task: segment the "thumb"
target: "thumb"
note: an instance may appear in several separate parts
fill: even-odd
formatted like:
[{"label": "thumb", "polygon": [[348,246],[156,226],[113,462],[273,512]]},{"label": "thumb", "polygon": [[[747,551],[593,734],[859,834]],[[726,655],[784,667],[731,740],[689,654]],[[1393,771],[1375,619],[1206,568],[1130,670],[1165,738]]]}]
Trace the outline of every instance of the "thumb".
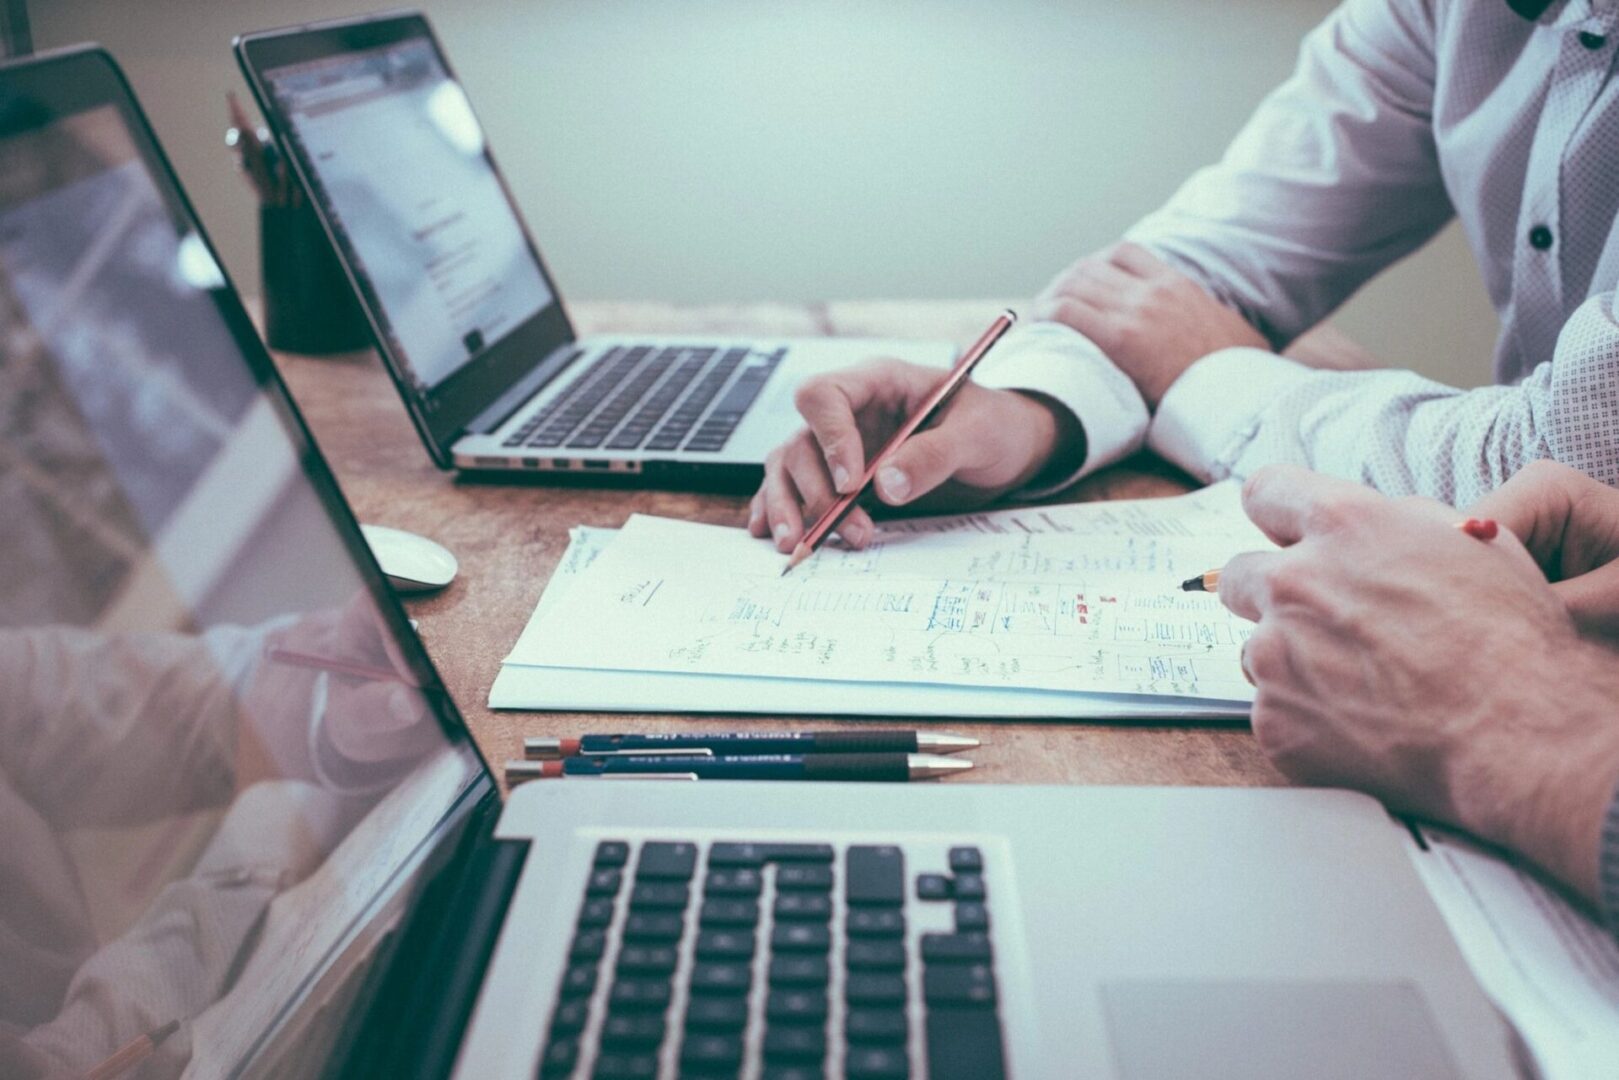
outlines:
[{"label": "thumb", "polygon": [[876,491],[882,501],[891,505],[904,505],[930,492],[951,478],[961,466],[959,443],[949,432],[941,428],[921,431],[910,438],[878,469],[875,479]]}]

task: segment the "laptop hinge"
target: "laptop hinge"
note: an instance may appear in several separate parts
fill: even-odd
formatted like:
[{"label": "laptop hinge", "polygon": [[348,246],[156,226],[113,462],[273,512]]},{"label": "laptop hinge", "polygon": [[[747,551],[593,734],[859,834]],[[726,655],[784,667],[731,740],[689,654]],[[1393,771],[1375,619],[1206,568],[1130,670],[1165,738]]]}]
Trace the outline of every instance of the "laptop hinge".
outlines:
[{"label": "laptop hinge", "polygon": [[487,434],[496,430],[521,408],[544,386],[557,377],[584,353],[572,342],[559,347],[503,393],[490,405],[471,419],[466,426],[466,434]]},{"label": "laptop hinge", "polygon": [[529,849],[528,841],[495,840],[492,830],[501,805],[492,798],[465,833],[455,855],[419,894],[387,957],[383,974],[366,1004],[359,1032],[348,1044],[336,1074],[345,1077],[409,1078],[449,1076]]}]

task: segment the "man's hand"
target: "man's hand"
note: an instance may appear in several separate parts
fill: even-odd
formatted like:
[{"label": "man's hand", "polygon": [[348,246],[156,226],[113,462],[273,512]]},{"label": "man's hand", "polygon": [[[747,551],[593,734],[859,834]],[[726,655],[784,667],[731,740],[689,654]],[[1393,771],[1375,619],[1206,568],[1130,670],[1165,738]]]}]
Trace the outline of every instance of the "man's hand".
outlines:
[{"label": "man's hand", "polygon": [[1469,508],[1470,515],[1492,518],[1518,536],[1538,562],[1582,632],[1619,641],[1619,492],[1571,467],[1543,459],[1524,467],[1505,484]]},{"label": "man's hand", "polygon": [[1609,651],[1581,638],[1572,618],[1524,547],[1508,531],[1485,543],[1455,530],[1456,512],[1425,499],[1388,500],[1364,488],[1290,467],[1270,467],[1255,474],[1243,491],[1248,515],[1286,551],[1244,554],[1226,565],[1218,595],[1233,612],[1259,623],[1244,650],[1244,670],[1258,688],[1251,720],[1259,743],[1280,770],[1301,781],[1364,788],[1395,809],[1454,824],[1525,855],[1590,898],[1596,895],[1600,823],[1619,780],[1619,663]]},{"label": "man's hand", "polygon": [[1133,243],[1122,242],[1095,255],[1083,258],[1061,274],[1041,295],[1033,310],[1034,318],[1065,323],[1091,339],[1136,385],[1150,408],[1155,408],[1174,381],[1197,360],[1230,345],[1269,349],[1269,344],[1241,315],[1215,300],[1198,284]]},{"label": "man's hand", "polygon": [[[940,369],[887,360],[813,378],[800,386],[794,401],[808,425],[767,456],[764,482],[750,504],[748,528],[755,537],[771,537],[782,552],[791,551],[806,530],[839,495],[856,489],[869,460],[946,376]],[[984,503],[1033,479],[1054,456],[1075,457],[1084,450],[1077,424],[1066,410],[1019,392],[989,389],[967,382],[931,426],[910,437],[875,477],[876,496],[891,506],[910,505],[922,500],[937,506],[965,507]],[[845,517],[838,533],[854,548],[864,547],[875,535],[871,517],[858,505]]]}]

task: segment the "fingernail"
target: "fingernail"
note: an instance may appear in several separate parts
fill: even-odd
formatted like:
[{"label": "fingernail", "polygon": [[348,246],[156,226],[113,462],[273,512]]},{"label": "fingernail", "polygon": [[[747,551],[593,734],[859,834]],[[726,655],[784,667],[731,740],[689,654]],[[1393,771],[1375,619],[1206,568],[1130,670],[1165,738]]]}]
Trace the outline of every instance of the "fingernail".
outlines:
[{"label": "fingernail", "polygon": [[833,467],[832,474],[835,487],[840,493],[846,491],[850,480],[850,475],[848,470],[842,465],[838,465]]},{"label": "fingernail", "polygon": [[882,494],[889,499],[898,501],[903,500],[907,497],[910,491],[910,481],[903,471],[894,467],[886,467],[880,470],[877,480],[882,489]]},{"label": "fingernail", "polygon": [[853,523],[843,527],[844,538],[851,544],[857,546],[862,546],[870,540],[870,528],[863,523]]},{"label": "fingernail", "polygon": [[779,541],[785,538],[791,530],[789,525],[784,522],[776,524],[772,530],[774,538]]}]

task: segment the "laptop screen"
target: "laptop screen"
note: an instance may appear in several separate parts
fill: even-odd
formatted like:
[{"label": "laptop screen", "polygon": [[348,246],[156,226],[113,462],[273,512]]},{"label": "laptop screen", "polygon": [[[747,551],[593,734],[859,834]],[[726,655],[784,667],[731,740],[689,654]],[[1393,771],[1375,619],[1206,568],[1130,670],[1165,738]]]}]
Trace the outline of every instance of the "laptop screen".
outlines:
[{"label": "laptop screen", "polygon": [[[103,56],[90,52],[0,72],[0,566],[0,1036],[0,1076],[83,1076],[134,1043],[140,1078],[236,1074],[244,1069],[310,1076],[329,1042],[308,1026],[315,997],[328,1005],[359,969],[368,925],[423,857],[454,807],[480,789],[481,766],[371,563],[355,559],[355,526],[272,381],[236,299]],[[313,1055],[262,1068],[267,1047]]]},{"label": "laptop screen", "polygon": [[417,393],[433,390],[555,300],[488,155],[483,132],[459,84],[450,77],[430,38],[411,37],[383,45],[269,69],[261,73],[291,140],[310,169],[309,179],[406,379]]}]

